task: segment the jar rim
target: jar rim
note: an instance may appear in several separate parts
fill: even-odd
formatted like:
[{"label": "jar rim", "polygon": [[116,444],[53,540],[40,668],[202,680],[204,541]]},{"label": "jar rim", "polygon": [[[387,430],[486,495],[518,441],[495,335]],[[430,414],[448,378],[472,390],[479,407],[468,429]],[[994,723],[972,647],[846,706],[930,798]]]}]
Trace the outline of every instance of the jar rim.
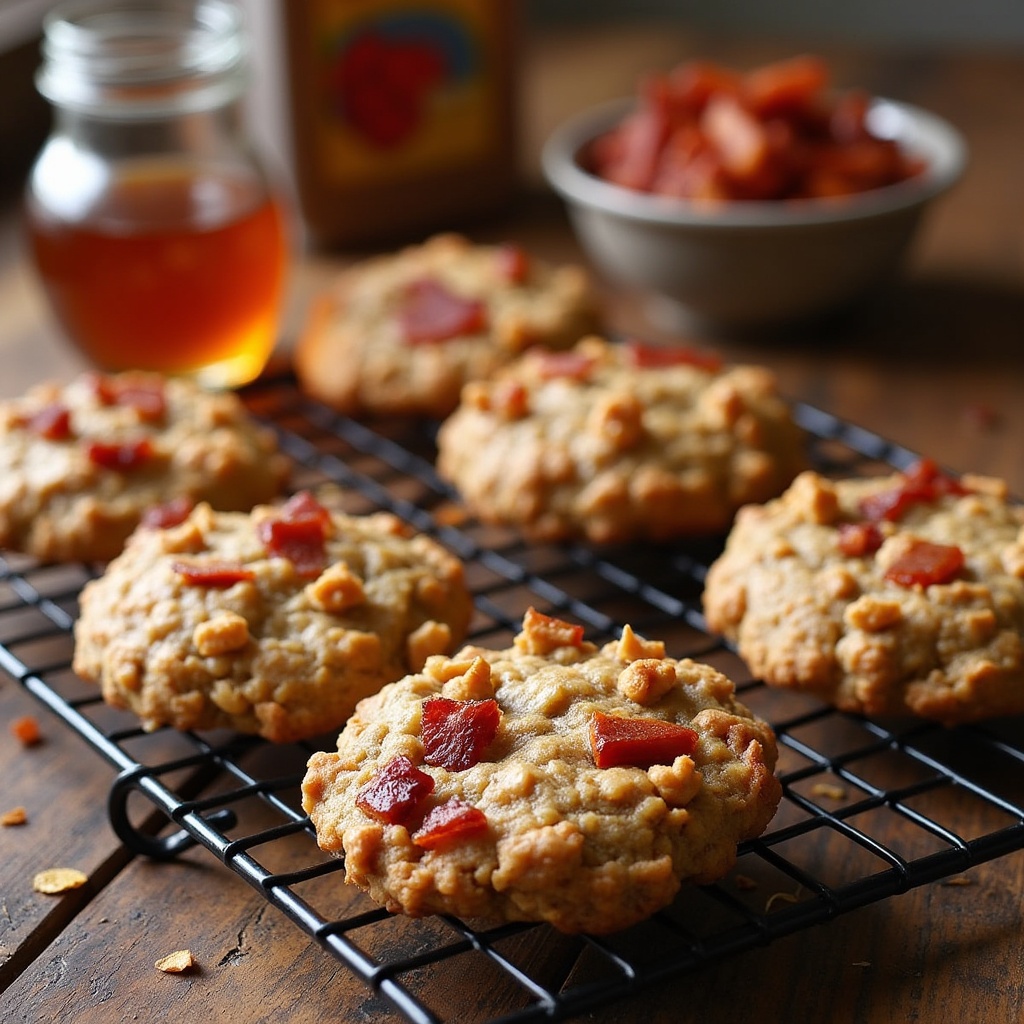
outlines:
[{"label": "jar rim", "polygon": [[56,107],[103,115],[115,119],[146,117],[163,112],[209,109],[236,100],[244,89],[248,53],[241,9],[229,0],[65,0],[44,17],[43,62],[35,79],[39,92]]}]

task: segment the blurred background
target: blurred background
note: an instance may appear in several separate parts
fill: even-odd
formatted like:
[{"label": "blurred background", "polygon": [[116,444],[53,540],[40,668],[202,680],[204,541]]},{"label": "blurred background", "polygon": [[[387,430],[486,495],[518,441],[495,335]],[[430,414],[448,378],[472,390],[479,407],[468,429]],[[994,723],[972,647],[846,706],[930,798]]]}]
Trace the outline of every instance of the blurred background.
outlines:
[{"label": "blurred background", "polygon": [[[626,6],[618,0],[523,0],[521,7],[525,31],[535,34],[564,34],[576,26],[599,21],[625,23],[664,21],[678,31],[732,35],[784,36],[791,41],[803,38],[808,44],[849,42],[919,47],[923,50],[955,42],[959,49],[970,46],[997,51],[1024,48],[1024,3],[1018,0],[861,0],[856,4],[817,0],[717,0],[712,5],[701,0],[633,0]],[[42,17],[55,0],[0,0],[0,74],[5,100],[0,107],[0,185],[20,181],[47,132],[49,111],[33,87],[33,76],[39,61],[39,40]],[[242,0],[252,24],[261,61],[273,63],[274,25],[280,0]],[[262,77],[261,88],[268,93],[275,88],[273,75]],[[280,132],[280,125],[271,125],[262,131],[268,137]]]}]

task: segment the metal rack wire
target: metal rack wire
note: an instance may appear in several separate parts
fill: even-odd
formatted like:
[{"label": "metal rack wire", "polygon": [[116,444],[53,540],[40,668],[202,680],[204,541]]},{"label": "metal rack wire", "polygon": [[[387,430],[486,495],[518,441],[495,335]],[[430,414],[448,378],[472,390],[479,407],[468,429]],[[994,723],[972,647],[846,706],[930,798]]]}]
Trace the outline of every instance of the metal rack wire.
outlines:
[{"label": "metal rack wire", "polygon": [[[670,654],[708,660],[736,680],[743,702],[774,724],[779,740],[783,804],[765,835],[743,846],[734,872],[714,886],[690,889],[648,922],[612,936],[558,938],[560,967],[540,970],[521,954],[525,940],[554,935],[538,924],[480,928],[448,916],[415,921],[392,917],[341,883],[342,863],[321,854],[299,801],[299,784],[310,751],[333,746],[334,736],[281,747],[229,734],[143,733],[130,715],[110,708],[70,670],[78,592],[92,573],[90,566],[45,566],[18,555],[0,556],[0,666],[64,721],[117,770],[108,798],[111,826],[132,851],[168,859],[194,843],[206,848],[414,1024],[435,1024],[446,1018],[423,994],[435,965],[460,957],[468,978],[501,991],[504,1005],[520,1007],[491,1021],[562,1020],[706,964],[1024,847],[1024,728],[1018,720],[951,730],[921,722],[886,722],[842,714],[804,697],[768,688],[748,673],[733,651],[705,630],[699,599],[707,567],[720,550],[722,539],[616,549],[526,544],[517,534],[468,520],[433,469],[433,430],[430,424],[398,422],[364,426],[309,400],[287,378],[258,383],[243,392],[250,408],[274,428],[296,467],[294,486],[332,490],[347,512],[388,509],[449,547],[464,560],[477,605],[470,641],[489,646],[507,646],[527,605],[583,623],[591,640],[610,640],[627,622],[646,635],[665,639]],[[914,453],[807,405],[795,410],[809,436],[812,462],[821,471],[857,475],[910,464]]]}]

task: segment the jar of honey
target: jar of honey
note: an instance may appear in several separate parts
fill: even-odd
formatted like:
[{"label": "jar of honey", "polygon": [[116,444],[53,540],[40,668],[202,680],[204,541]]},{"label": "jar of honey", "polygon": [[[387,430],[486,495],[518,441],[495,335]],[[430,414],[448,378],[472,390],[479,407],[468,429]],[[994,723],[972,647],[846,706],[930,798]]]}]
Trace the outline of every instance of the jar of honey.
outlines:
[{"label": "jar of honey", "polygon": [[26,192],[26,228],[31,254],[56,315],[71,340],[98,366],[110,370],[137,368],[191,376],[212,387],[233,387],[255,378],[265,366],[275,344],[288,260],[288,233],[283,206],[249,144],[240,107],[246,79],[247,45],[240,8],[225,0],[78,0],[55,7],[44,22],[43,61],[36,84],[54,108],[54,128],[31,170]]}]

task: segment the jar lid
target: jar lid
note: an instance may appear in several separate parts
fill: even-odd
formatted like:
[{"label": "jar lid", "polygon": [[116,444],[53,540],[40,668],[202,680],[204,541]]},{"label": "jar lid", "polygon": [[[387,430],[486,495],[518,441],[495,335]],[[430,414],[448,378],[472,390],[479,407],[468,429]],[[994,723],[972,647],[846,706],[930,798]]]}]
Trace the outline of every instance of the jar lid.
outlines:
[{"label": "jar lid", "polygon": [[55,106],[120,120],[144,118],[162,114],[210,109],[238,99],[244,89],[247,49],[241,10],[227,0],[74,0],[56,6],[44,19],[43,62],[35,80],[40,93]]}]

